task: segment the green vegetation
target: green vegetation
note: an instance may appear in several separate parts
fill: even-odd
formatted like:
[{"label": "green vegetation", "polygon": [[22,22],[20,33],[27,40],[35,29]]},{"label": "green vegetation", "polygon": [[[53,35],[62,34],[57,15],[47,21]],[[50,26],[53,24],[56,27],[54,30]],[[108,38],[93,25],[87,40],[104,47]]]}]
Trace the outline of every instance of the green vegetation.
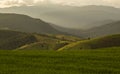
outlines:
[{"label": "green vegetation", "polygon": [[64,42],[61,41],[57,42],[39,42],[27,45],[21,47],[16,50],[57,50],[62,47],[63,47],[68,44],[70,43],[66,42],[62,41]]},{"label": "green vegetation", "polygon": [[[103,15],[106,15],[108,19],[112,18],[117,20],[116,17],[120,16],[113,15],[115,16],[115,18],[114,18],[108,15],[111,15],[111,10],[115,10],[115,13],[116,14],[120,14],[116,12],[115,8],[114,8],[102,6],[103,7],[95,6],[86,7],[80,7],[83,9],[74,8],[64,8],[65,10],[61,10],[64,9],[60,7],[60,11],[58,12],[59,9],[54,9],[55,11],[51,13],[51,9],[46,11],[50,11],[50,13],[46,13],[44,14],[40,9],[40,14],[44,15],[49,16],[49,18],[47,17],[49,20],[51,16],[57,18],[55,19],[51,19],[52,20],[56,20],[55,24],[56,23],[68,22],[67,21],[69,20],[68,25],[72,24],[76,22],[81,22],[81,25],[86,23],[86,25],[91,25],[85,28],[91,28],[92,29],[84,30],[79,30],[80,26],[76,25],[76,29],[71,29],[67,28],[60,27],[43,21],[39,19],[33,18],[25,15],[17,14],[1,14],[0,12],[0,74],[120,74],[120,21],[115,22],[111,20],[104,20],[100,18],[96,20],[96,17],[106,17]],[[76,21],[72,23],[70,22],[74,19],[80,19],[76,16],[71,15],[71,13],[67,13],[66,10],[67,9],[67,11],[71,11],[72,10],[72,14],[78,14],[80,10],[81,12],[85,11],[84,12],[84,14],[82,13],[82,17],[83,16],[81,21]],[[58,20],[57,17],[63,17],[65,18],[60,21],[56,21]],[[73,36],[69,36],[69,34],[82,37],[82,38],[75,37]],[[35,12],[31,5],[32,9],[32,11],[33,16]],[[87,13],[92,14],[92,16],[87,15],[87,18],[86,15]],[[96,14],[96,13],[101,15],[94,15],[93,17],[93,12]],[[98,37],[99,35],[99,38],[90,39],[93,37]],[[110,13],[107,12],[106,9],[109,9]],[[69,17],[70,19],[65,20],[65,19]],[[75,28],[75,26],[71,25],[70,27],[74,27]],[[64,14],[61,16],[62,15],[59,16],[58,14]],[[100,12],[98,9],[96,8],[100,8]],[[105,23],[110,23],[111,24],[107,24]],[[111,34],[115,34],[116,35],[111,35]],[[110,36],[105,36],[105,35],[109,35]],[[105,37],[100,37],[100,36],[104,36]],[[37,14],[35,15],[39,17]],[[60,25],[64,25],[64,23],[63,24]],[[107,25],[101,25],[105,24]],[[39,13],[38,9],[37,10]],[[88,11],[89,8],[89,13]],[[21,32],[16,32],[19,31]],[[67,32],[68,34],[65,33]],[[56,14],[57,11],[57,15]]]},{"label": "green vegetation", "polygon": [[48,34],[50,35],[46,34],[48,35],[35,34],[34,35],[38,41],[38,42],[28,45],[26,45],[20,48],[22,50],[31,50],[35,49],[40,50],[58,50],[58,49],[63,47],[73,42],[75,42],[79,40],[80,42],[81,39],[76,37],[63,35],[52,35]]},{"label": "green vegetation", "polygon": [[10,50],[18,48],[26,44],[30,44],[36,42],[37,40],[34,36],[30,34],[24,33],[13,31],[4,30],[0,30],[0,49],[4,49],[5,51],[5,49]]},{"label": "green vegetation", "polygon": [[59,49],[59,51],[62,50],[74,50],[87,49],[91,49],[102,48],[115,47],[119,47],[120,45],[120,34],[115,34],[117,35],[112,35],[98,38],[85,40],[79,41],[78,42],[74,42],[64,47]]},{"label": "green vegetation", "polygon": [[94,49],[98,48],[115,47],[120,46],[120,34],[119,34],[108,36],[97,38],[85,40],[83,40],[79,38],[71,36],[51,34],[40,34],[32,33],[34,34],[28,33],[19,32],[15,31],[5,30],[0,30],[0,49],[13,50],[15,49],[20,50],[31,50],[35,49],[40,50],[59,50],[57,51],[65,50],[86,49]]},{"label": "green vegetation", "polygon": [[[80,38],[70,36],[60,35],[50,35],[46,34],[46,35],[39,34],[33,33],[35,34],[27,33],[19,32],[15,31],[5,30],[0,30],[0,36],[1,34],[0,39],[0,49],[9,50],[19,49],[24,50],[29,50],[33,49],[42,50],[56,50],[60,48],[65,46],[74,41],[81,40]],[[69,39],[65,38],[68,37],[69,37]]]},{"label": "green vegetation", "polygon": [[[42,34],[17,32],[16,31],[4,30],[0,30],[0,55],[0,74],[48,74],[46,73],[53,74],[119,74],[120,72],[120,47],[120,34],[108,36],[92,39],[89,38],[88,40],[82,40],[79,38],[71,36],[61,35]],[[79,50],[81,49],[86,49],[84,50]],[[90,50],[93,49],[95,50]]]},{"label": "green vegetation", "polygon": [[0,51],[0,74],[48,74],[46,73],[51,74],[120,74],[120,47],[116,48],[115,46],[114,48],[110,48],[94,50],[79,50],[63,51],[59,52],[55,51],[45,51],[33,50],[27,51],[29,50],[25,50],[17,51],[19,50],[13,51]]}]

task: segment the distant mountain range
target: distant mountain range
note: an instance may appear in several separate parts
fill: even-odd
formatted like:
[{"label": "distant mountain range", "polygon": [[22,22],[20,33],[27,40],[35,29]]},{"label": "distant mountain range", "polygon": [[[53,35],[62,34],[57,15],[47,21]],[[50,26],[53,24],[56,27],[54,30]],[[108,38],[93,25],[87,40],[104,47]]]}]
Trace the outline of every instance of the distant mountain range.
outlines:
[{"label": "distant mountain range", "polygon": [[[97,6],[93,5],[80,7],[70,6],[62,6],[56,5],[46,6],[43,5],[39,6],[34,6],[26,7],[28,6],[16,7],[6,8],[0,9],[0,12],[3,12],[3,14],[0,14],[0,29],[4,29],[15,30],[25,32],[35,33],[52,34],[68,34],[78,36],[82,38],[95,37],[106,36],[104,35],[119,34],[120,32],[120,9],[118,8],[111,7],[107,6]],[[37,18],[41,18],[43,20],[35,19]],[[9,13],[18,13],[16,14],[8,14]],[[5,14],[6,11],[7,14]],[[30,16],[25,16],[28,15]],[[31,16],[33,17],[28,17]],[[44,22],[45,20],[46,22]],[[22,15],[23,14],[25,15]],[[57,25],[54,25],[55,24]]]},{"label": "distant mountain range", "polygon": [[8,14],[3,13],[5,14],[0,14],[0,29],[3,30],[11,30],[25,32],[32,33],[47,34],[63,34],[68,35],[79,36],[81,38],[89,38],[98,37],[114,34],[120,34],[120,21],[111,21],[112,23],[107,24],[103,24],[100,26],[95,27],[85,30],[78,29],[66,28],[59,26],[49,23],[47,23],[39,19],[33,18],[25,15],[15,14],[10,14],[6,13]]},{"label": "distant mountain range", "polygon": [[120,21],[115,21],[117,22],[114,22],[107,24],[97,27],[92,28],[87,30],[83,32],[85,38],[86,37],[100,37],[108,35],[116,34],[120,34]]},{"label": "distant mountain range", "polygon": [[96,27],[109,23],[120,20],[120,9],[118,8],[111,7],[107,6],[98,6],[92,5],[80,7],[72,6],[68,6],[54,5],[50,5],[46,6],[43,5],[39,6],[34,6],[26,7],[28,6],[15,7],[0,9],[0,12],[7,13],[16,13],[28,15],[33,17],[42,19],[43,20],[57,25],[60,26],[68,28],[77,29],[89,29],[95,27]]},{"label": "distant mountain range", "polygon": [[71,29],[58,26],[52,25],[53,27],[60,31],[66,32],[66,33],[81,37],[82,38],[91,38],[100,37],[108,35],[116,34],[120,34],[120,21],[115,21],[117,22],[114,22],[106,24],[96,27],[91,28],[86,30],[75,29]]}]

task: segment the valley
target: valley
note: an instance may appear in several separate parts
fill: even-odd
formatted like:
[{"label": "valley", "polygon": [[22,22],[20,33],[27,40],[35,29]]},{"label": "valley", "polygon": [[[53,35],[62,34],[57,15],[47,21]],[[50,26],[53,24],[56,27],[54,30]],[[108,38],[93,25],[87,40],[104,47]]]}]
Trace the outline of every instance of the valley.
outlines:
[{"label": "valley", "polygon": [[[76,6],[62,5],[50,4],[46,5],[46,4],[36,6],[32,5],[26,6],[27,5],[17,6],[13,6],[2,8],[0,8],[0,74],[120,74],[120,20],[120,8],[113,7],[111,6],[95,5],[79,6],[81,7]],[[7,4],[8,4],[12,2],[8,2]],[[19,3],[22,1],[18,2]]]}]

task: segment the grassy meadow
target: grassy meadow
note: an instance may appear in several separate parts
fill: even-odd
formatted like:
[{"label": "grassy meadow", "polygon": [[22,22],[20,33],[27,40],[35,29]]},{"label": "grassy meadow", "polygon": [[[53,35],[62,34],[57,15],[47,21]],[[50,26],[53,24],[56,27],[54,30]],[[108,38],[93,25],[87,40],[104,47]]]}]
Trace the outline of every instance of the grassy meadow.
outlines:
[{"label": "grassy meadow", "polygon": [[47,50],[43,51],[39,50],[11,50],[0,50],[0,74],[120,74],[120,47],[112,47],[114,48],[109,48],[93,50],[73,50],[55,51]]}]

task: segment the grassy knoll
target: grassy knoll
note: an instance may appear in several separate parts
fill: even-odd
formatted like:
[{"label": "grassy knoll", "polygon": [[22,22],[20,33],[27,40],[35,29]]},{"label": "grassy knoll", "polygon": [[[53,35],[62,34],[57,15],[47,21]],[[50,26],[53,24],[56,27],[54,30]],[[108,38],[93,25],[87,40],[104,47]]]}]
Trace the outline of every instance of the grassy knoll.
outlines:
[{"label": "grassy knoll", "polygon": [[111,35],[98,38],[91,39],[85,40],[74,42],[59,49],[58,48],[59,51],[64,50],[75,50],[88,49],[95,49],[102,48],[115,47],[119,47],[120,45],[120,34],[115,34],[117,35]]},{"label": "grassy knoll", "polygon": [[15,50],[11,51],[7,50],[1,50],[0,53],[0,74],[120,74],[120,47],[116,48],[115,46],[114,48],[110,48],[94,50],[74,50],[66,51],[68,50],[57,52],[59,51],[49,51],[31,50]]}]

